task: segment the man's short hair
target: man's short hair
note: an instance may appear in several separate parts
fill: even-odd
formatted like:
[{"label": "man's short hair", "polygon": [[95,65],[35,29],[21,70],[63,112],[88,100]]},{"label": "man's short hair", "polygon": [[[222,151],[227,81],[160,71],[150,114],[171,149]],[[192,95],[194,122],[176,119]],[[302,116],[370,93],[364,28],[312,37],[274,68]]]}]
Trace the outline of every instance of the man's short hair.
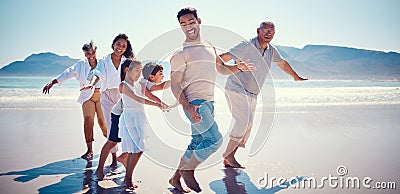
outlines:
[{"label": "man's short hair", "polygon": [[158,71],[163,70],[163,67],[159,64],[152,62],[147,63],[145,66],[144,66],[142,70],[142,74],[144,78],[144,79],[149,80],[150,76],[151,75],[155,76],[156,75]]},{"label": "man's short hair", "polygon": [[259,28],[263,28],[264,25],[270,25],[275,26],[273,22],[269,21],[265,21],[261,23]]},{"label": "man's short hair", "polygon": [[197,12],[197,10],[195,8],[191,7],[187,7],[182,9],[178,12],[177,17],[178,21],[180,21],[180,17],[187,14],[193,14],[196,19],[198,19]]}]

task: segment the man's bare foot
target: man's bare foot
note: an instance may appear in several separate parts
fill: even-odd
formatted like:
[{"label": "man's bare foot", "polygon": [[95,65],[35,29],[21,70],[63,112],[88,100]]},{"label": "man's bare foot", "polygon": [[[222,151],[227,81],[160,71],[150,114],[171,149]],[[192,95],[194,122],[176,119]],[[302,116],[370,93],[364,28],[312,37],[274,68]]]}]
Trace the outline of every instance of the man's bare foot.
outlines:
[{"label": "man's bare foot", "polygon": [[238,163],[235,159],[236,158],[230,157],[229,156],[225,158],[224,159],[223,163],[225,167],[235,168],[239,168],[243,169],[246,167],[244,167]]},{"label": "man's bare foot", "polygon": [[124,168],[127,169],[127,155],[129,154],[125,153],[122,153],[121,155],[117,157],[117,161],[123,164]]},{"label": "man's bare foot", "polygon": [[183,188],[180,181],[180,176],[178,176],[177,177],[176,172],[171,179],[169,179],[170,186],[171,184],[173,187],[181,192],[185,193],[189,193],[190,191],[190,189],[186,188],[187,189],[183,189]]},{"label": "man's bare foot", "polygon": [[92,160],[93,158],[93,152],[92,151],[88,151],[80,157],[83,159],[88,160]]},{"label": "man's bare foot", "polygon": [[97,170],[96,169],[95,174],[97,178],[97,180],[100,180],[98,181],[103,180],[104,176],[105,176],[103,170],[99,171]]},{"label": "man's bare foot", "polygon": [[199,185],[194,176],[194,170],[179,170],[180,175],[181,175],[185,182],[188,187],[192,190],[198,193],[202,191]]}]

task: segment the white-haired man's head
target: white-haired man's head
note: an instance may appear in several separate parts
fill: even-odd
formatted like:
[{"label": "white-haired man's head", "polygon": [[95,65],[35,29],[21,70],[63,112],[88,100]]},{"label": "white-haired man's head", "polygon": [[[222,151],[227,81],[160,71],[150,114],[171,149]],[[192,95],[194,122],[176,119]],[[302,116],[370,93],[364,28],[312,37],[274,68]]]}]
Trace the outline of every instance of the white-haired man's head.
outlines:
[{"label": "white-haired man's head", "polygon": [[263,46],[264,45],[268,45],[273,38],[275,33],[275,26],[273,22],[269,21],[265,21],[260,24],[259,28],[257,28],[257,35],[259,43]]}]

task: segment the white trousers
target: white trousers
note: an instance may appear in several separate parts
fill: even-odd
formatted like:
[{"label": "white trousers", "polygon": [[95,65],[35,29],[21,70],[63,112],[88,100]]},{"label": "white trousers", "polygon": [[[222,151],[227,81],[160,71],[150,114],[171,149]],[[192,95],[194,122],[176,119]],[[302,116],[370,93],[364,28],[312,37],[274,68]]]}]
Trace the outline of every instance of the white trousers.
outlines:
[{"label": "white trousers", "polygon": [[[121,98],[118,88],[111,88],[113,89],[108,89],[102,92],[101,94],[100,101],[104,117],[106,123],[107,131],[107,138],[108,138],[110,133],[111,127],[111,111],[113,107]],[[111,149],[110,152],[111,153],[115,153],[118,151],[118,147],[117,145]]]},{"label": "white trousers", "polygon": [[252,96],[228,90],[227,89],[225,93],[227,99],[232,116],[234,120],[234,125],[230,133],[230,139],[234,141],[239,142],[239,147],[244,147],[250,135],[251,130],[253,123],[257,102],[257,96]]}]

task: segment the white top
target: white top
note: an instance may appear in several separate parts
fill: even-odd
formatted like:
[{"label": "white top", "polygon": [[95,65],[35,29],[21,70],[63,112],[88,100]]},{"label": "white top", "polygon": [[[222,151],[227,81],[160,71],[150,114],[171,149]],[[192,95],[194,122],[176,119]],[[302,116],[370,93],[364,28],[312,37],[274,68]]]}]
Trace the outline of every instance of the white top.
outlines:
[{"label": "white top", "polygon": [[[148,149],[147,141],[148,135],[148,130],[151,128],[147,120],[144,110],[144,105],[126,95],[121,94],[123,103],[123,111],[120,117],[119,124],[119,130],[118,135],[121,139],[121,144],[122,152],[137,153]],[[133,86],[126,82],[122,82],[126,84],[124,87],[129,87],[137,96],[142,96],[142,88],[141,83],[135,82]]]},{"label": "white top", "polygon": [[127,59],[123,56],[122,55],[121,61],[118,67],[118,69],[117,70],[112,62],[111,55],[110,53],[102,59],[100,59],[96,68],[94,71],[94,75],[98,76],[102,82],[102,84],[100,88],[100,91],[104,91],[108,89],[119,88],[119,85],[121,81],[120,78],[120,71],[121,64]]},{"label": "white top", "polygon": [[79,81],[80,85],[80,87],[82,87],[89,84],[90,82],[90,80],[88,80],[89,73],[91,69],[91,67],[86,58],[77,62],[73,65],[66,69],[64,72],[57,76],[56,80],[57,80],[59,85],[60,85],[65,81],[73,77],[74,77]]},{"label": "white top", "polygon": [[[94,75],[94,70],[96,69],[91,69],[88,74],[87,80],[90,82],[92,79]],[[99,81],[92,87],[96,88],[100,88],[101,86],[101,81]]]},{"label": "white top", "polygon": [[[143,104],[129,97],[123,93],[122,92],[121,96],[123,103],[123,108],[124,110],[128,109],[132,109],[143,110],[144,112],[144,108]],[[123,81],[123,83],[127,86],[137,95],[143,97],[142,87],[140,83],[135,81],[134,86],[131,85],[127,82]]]},{"label": "white top", "polygon": [[[74,77],[79,81],[80,87],[82,87],[89,84],[91,79],[89,79],[89,72],[91,71],[91,67],[87,59],[85,59],[77,62],[72,66],[71,66],[64,71],[64,72],[57,76],[56,80],[57,80],[59,85],[60,85],[65,81],[73,77]],[[92,95],[93,95],[94,89],[90,90],[82,90],[79,97],[77,101],[82,104],[86,101],[89,100]],[[100,81],[99,86],[101,83]]]},{"label": "white top", "polygon": [[197,99],[202,99],[210,101],[214,101],[214,90],[217,73],[216,66],[216,55],[214,47],[208,43],[187,43],[185,42],[182,49],[173,55],[171,59],[171,71],[184,72],[183,79],[181,85],[182,88],[185,88],[183,92],[186,98],[190,102]]},{"label": "white top", "polygon": [[153,87],[155,84],[156,86],[156,83],[148,80],[144,78],[143,77],[140,81],[140,83],[144,84],[146,86],[147,90],[150,90],[152,86]]},{"label": "white top", "polygon": [[120,99],[113,107],[111,111],[111,113],[113,113],[115,115],[121,115],[123,111],[123,106],[122,99]]}]

